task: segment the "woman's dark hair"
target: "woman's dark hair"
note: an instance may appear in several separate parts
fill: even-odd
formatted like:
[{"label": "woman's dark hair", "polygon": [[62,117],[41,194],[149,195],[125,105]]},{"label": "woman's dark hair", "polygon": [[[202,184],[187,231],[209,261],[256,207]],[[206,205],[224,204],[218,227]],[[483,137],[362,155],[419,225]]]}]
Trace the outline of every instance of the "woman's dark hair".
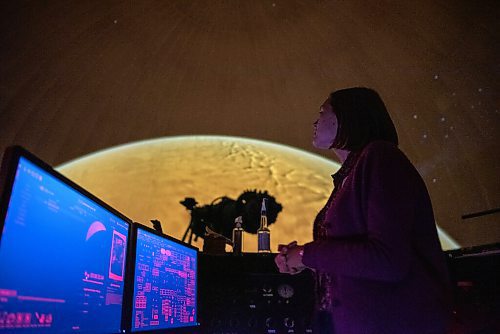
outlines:
[{"label": "woman's dark hair", "polygon": [[383,140],[391,142],[398,145],[398,136],[394,125],[386,108],[384,103],[378,93],[372,89],[359,87],[338,90],[330,94],[330,103],[338,121],[338,128],[337,135],[331,147],[353,151],[359,151],[367,144],[376,140]]}]

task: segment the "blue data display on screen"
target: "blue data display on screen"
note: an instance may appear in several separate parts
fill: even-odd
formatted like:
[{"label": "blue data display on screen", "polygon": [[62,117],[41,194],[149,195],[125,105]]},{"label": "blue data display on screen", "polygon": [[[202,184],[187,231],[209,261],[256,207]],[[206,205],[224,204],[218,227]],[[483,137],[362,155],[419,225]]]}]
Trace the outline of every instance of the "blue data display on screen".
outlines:
[{"label": "blue data display on screen", "polygon": [[134,284],[132,327],[132,331],[139,331],[161,329],[176,328],[196,325],[197,315],[196,307],[197,303],[196,295],[197,287],[196,277],[197,263],[197,251],[181,244],[138,228],[137,237]]},{"label": "blue data display on screen", "polygon": [[124,287],[125,259],[129,229],[128,223],[21,156],[19,161],[4,226],[0,247],[0,333],[7,332],[65,333],[72,332],[97,333],[121,333],[122,302]]}]

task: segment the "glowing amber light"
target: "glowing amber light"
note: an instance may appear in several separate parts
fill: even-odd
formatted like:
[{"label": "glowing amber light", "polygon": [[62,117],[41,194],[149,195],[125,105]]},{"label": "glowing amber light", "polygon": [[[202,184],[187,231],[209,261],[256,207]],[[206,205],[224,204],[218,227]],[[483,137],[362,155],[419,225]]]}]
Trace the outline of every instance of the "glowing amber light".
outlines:
[{"label": "glowing amber light", "polygon": [[[331,174],[338,170],[339,164],[314,154],[283,145],[244,138],[216,136],[182,136],[156,139],[123,145],[95,153],[70,162],[59,167],[59,171],[133,220],[151,226],[150,219],[159,219],[165,233],[180,239],[189,224],[190,215],[179,202],[186,197],[194,197],[200,205],[208,204],[217,197],[226,196],[236,199],[246,189],[268,190],[284,207],[276,223],[270,226],[271,234],[271,249],[276,252],[278,244],[296,240],[302,244],[312,239],[312,222],[317,212],[325,202],[332,188]],[[254,252],[257,248],[257,240],[255,235],[244,234],[244,251]],[[445,249],[458,248],[455,242],[440,230],[441,243]],[[194,245],[202,249],[202,239]]]}]

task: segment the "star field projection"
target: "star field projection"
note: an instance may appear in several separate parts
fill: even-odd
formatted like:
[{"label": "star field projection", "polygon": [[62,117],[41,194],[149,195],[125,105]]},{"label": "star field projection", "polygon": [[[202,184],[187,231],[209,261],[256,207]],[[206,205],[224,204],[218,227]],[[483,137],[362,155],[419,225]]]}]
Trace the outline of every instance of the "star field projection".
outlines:
[{"label": "star field projection", "polygon": [[[448,64],[442,73],[435,73],[429,76],[429,82],[425,85],[433,89],[428,103],[432,110],[414,110],[406,116],[404,122],[412,125],[413,131],[419,134],[410,138],[413,143],[419,147],[419,152],[424,158],[419,160],[416,166],[428,185],[437,187],[454,188],[456,180],[449,179],[451,174],[461,178],[468,174],[474,179],[481,165],[488,164],[491,160],[487,153],[495,149],[498,138],[498,126],[500,119],[500,114],[498,107],[497,93],[494,88],[471,75],[459,69],[452,70]],[[481,202],[487,197],[488,190],[480,189],[476,183],[473,188],[476,194],[470,192],[459,195],[470,203],[468,207],[461,210],[477,211],[489,209],[494,203],[485,204]],[[471,166],[464,166],[459,157],[467,157]],[[484,153],[474,159],[470,159],[471,151]],[[428,155],[425,151],[433,151],[438,147],[439,154]]]}]

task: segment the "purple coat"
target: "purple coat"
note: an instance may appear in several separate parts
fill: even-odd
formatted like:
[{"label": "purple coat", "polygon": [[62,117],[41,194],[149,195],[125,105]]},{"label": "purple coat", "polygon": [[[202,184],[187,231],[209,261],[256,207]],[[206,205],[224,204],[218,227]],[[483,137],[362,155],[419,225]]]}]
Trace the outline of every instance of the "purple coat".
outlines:
[{"label": "purple coat", "polygon": [[406,334],[445,333],[451,311],[450,284],[444,255],[439,242],[430,199],[425,184],[416,169],[396,145],[382,141],[375,141],[365,147],[326,214],[326,222],[328,238],[311,242],[304,246],[303,264],[320,271],[332,273],[333,282],[333,320],[336,334],[376,334],[391,333]]}]

